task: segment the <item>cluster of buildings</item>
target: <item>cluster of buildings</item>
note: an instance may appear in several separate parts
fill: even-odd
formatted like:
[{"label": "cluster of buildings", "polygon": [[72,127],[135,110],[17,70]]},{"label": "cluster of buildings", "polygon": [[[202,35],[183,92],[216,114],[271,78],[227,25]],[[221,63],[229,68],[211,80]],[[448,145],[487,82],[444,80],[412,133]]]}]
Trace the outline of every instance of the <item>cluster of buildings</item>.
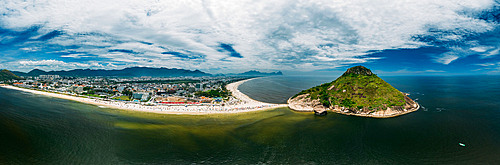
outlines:
[{"label": "cluster of buildings", "polygon": [[207,91],[211,90],[218,91],[225,91],[225,85],[233,81],[241,79],[237,77],[185,77],[163,78],[143,77],[129,78],[107,77],[62,77],[58,75],[42,75],[35,77],[26,77],[22,80],[14,80],[13,85],[26,88],[37,89],[73,95],[88,95],[86,96],[126,101],[143,102],[170,104],[189,104],[212,103],[220,102],[225,98],[217,97],[213,98],[197,95],[201,91]]}]

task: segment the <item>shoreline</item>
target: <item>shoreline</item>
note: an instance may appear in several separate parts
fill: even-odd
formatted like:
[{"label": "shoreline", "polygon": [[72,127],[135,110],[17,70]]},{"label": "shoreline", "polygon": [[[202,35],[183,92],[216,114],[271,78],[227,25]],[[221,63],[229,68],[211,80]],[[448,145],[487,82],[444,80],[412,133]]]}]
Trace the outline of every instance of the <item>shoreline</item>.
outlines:
[{"label": "shoreline", "polygon": [[[258,101],[251,98],[245,94],[238,90],[238,87],[245,82],[261,78],[263,77],[255,77],[257,78],[252,78],[239,81],[231,83],[226,85],[226,89],[227,89],[232,92],[231,93],[232,96],[238,98],[236,99],[244,100],[251,103],[268,104],[273,104],[275,103],[267,103]],[[275,104],[277,105],[288,105],[286,104]]]},{"label": "shoreline", "polygon": [[407,114],[413,112],[418,111],[416,110],[420,109],[420,106],[416,101],[417,107],[413,109],[408,110],[401,113],[389,115],[387,116],[372,115],[366,114],[361,114],[347,113],[340,111],[331,110],[332,112],[341,114],[346,115],[358,116],[362,117],[379,118],[390,118],[399,116]]},{"label": "shoreline", "polygon": [[[385,112],[388,110],[384,110],[384,113],[381,115],[366,114],[348,113],[342,111],[340,110],[330,109],[323,110],[326,111],[331,111],[331,112],[345,115],[349,115],[356,116],[374,118],[390,118],[399,116],[407,114],[413,112],[418,111],[416,110],[420,109],[420,105],[416,102],[414,103],[418,106],[417,107],[410,109],[401,113],[393,114],[389,115],[385,115]],[[292,103],[290,102],[291,98],[290,97],[287,101],[288,105],[288,108],[294,111],[299,112],[313,112],[315,111],[313,107],[313,109],[304,109],[304,107],[301,108],[303,109],[298,109],[302,107],[298,107],[295,103]]]},{"label": "shoreline", "polygon": [[224,106],[218,105],[161,105],[149,106],[130,102],[110,100],[104,100],[99,98],[83,97],[76,95],[70,95],[58,93],[54,93],[49,91],[42,91],[31,89],[29,89],[7,85],[0,86],[4,88],[17,90],[46,96],[58,98],[75,101],[83,103],[95,105],[101,108],[110,108],[124,110],[162,114],[194,115],[221,114],[230,114],[250,112],[260,111],[278,108],[281,107],[287,107],[287,104],[277,104],[260,102],[252,99],[238,90],[238,86],[246,82],[257,78],[248,79],[239,81],[228,84],[226,87],[232,93],[232,97],[234,97],[237,104]]},{"label": "shoreline", "polygon": [[[132,102],[112,100],[104,100],[100,98],[92,98],[87,96],[73,95],[52,92],[18,87],[4,84],[1,84],[0,87],[36,94],[79,102],[98,106],[100,108],[108,108],[131,111],[151,113],[162,114],[193,115],[225,114],[231,114],[253,112],[268,110],[282,107],[286,107],[295,112],[312,112],[314,111],[298,110],[292,108],[293,104],[287,103],[289,104],[282,104],[266,103],[255,100],[238,90],[238,86],[246,82],[260,78],[258,77],[254,78],[237,81],[226,85],[226,89],[230,91],[233,98],[232,102],[236,102],[236,104],[224,106],[218,105],[158,105],[150,106]],[[417,107],[397,114],[392,114],[387,116],[383,115],[360,114],[341,112],[343,111],[327,110],[339,114],[375,118],[390,118],[399,116],[414,112],[421,108],[420,106],[416,101]]]}]

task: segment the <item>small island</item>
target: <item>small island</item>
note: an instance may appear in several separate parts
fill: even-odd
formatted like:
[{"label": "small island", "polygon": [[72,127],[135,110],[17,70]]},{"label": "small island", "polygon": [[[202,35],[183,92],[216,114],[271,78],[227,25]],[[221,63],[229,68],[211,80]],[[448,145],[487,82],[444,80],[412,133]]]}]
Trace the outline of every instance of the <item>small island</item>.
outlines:
[{"label": "small island", "polygon": [[332,82],[323,84],[300,92],[288,100],[289,108],[296,111],[314,111],[315,114],[324,115],[329,110],[338,113],[349,115],[378,118],[386,118],[393,117],[413,112],[419,109],[419,105],[405,94],[399,91],[373,73],[365,67],[361,66],[356,66],[349,69],[341,76]]}]

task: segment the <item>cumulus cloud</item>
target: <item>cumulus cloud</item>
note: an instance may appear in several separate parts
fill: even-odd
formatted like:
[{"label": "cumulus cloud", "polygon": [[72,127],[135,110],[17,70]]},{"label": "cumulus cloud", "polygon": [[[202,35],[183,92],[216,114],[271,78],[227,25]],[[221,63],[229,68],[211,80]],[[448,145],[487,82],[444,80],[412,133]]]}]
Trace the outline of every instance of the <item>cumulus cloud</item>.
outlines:
[{"label": "cumulus cloud", "polygon": [[16,63],[20,70],[21,69],[25,68],[29,69],[38,68],[36,69],[53,70],[64,70],[68,69],[87,68],[91,67],[94,68],[104,68],[104,65],[101,64],[97,62],[84,63],[74,62],[65,62],[57,60],[38,60],[40,61],[32,60],[19,60],[21,61],[17,61],[8,63],[10,65],[16,65]]},{"label": "cumulus cloud", "polygon": [[[21,1],[15,0],[3,0],[0,4],[0,27],[18,33],[11,35],[4,35],[0,40],[5,43],[22,47],[28,51],[39,50],[34,47],[44,47],[48,52],[69,51],[43,60],[56,59],[61,62],[71,58],[80,60],[94,56],[100,60],[79,61],[89,65],[84,67],[108,67],[107,63],[114,64],[108,66],[139,66],[176,67],[192,69],[227,71],[258,69],[312,70],[333,68],[354,63],[363,63],[378,60],[365,56],[373,52],[390,49],[415,48],[447,43],[444,47],[450,48],[450,52],[435,57],[435,61],[446,65],[463,56],[452,48],[472,34],[483,33],[494,30],[497,26],[497,22],[475,17],[480,13],[490,10],[497,4],[491,0],[465,0],[461,1],[447,0],[402,0],[398,1],[372,0],[335,1],[329,0],[304,0],[284,1],[280,0],[260,1],[249,0],[233,1],[183,1],[85,0],[76,1],[58,0]],[[498,45],[486,45],[478,43],[468,50],[486,54],[498,53]],[[20,33],[25,32],[34,27],[37,28],[23,38],[19,38]],[[90,65],[96,62],[101,65]]]}]

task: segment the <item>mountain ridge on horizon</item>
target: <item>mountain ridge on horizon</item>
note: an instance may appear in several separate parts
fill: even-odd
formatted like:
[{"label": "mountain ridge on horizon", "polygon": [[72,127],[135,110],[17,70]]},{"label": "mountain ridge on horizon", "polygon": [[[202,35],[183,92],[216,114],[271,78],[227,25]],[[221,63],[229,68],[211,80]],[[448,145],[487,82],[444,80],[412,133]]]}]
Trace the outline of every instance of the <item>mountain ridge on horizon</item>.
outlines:
[{"label": "mountain ridge on horizon", "polygon": [[18,76],[22,76],[24,77],[28,76],[51,75],[69,76],[82,77],[99,76],[108,77],[106,76],[115,77],[139,77],[143,76],[160,77],[171,77],[190,76],[194,77],[213,76],[221,75],[224,76],[261,76],[282,75],[281,71],[267,73],[254,70],[247,71],[242,73],[220,74],[212,74],[208,73],[198,70],[192,70],[173,68],[167,68],[163,67],[159,68],[147,67],[130,67],[122,69],[113,69],[109,70],[103,69],[76,69],[70,70],[50,71],[46,71],[39,69],[35,68],[28,72],[12,71],[11,72]]},{"label": "mountain ridge on horizon", "polygon": [[284,74],[280,71],[272,72],[262,72],[255,70],[249,70],[251,71],[247,71],[242,73],[233,73],[226,74],[224,75],[229,75],[246,76],[269,76],[282,75]]}]

